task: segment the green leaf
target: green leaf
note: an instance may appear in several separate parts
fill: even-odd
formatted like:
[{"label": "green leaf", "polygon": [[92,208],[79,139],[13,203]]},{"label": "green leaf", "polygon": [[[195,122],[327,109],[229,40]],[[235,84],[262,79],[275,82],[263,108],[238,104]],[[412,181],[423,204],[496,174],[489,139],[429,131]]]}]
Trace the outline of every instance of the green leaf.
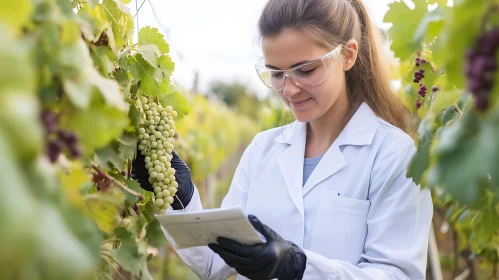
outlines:
[{"label": "green leaf", "polygon": [[142,215],[145,217],[148,223],[152,223],[155,219],[154,214],[154,204],[152,201],[148,201],[143,207],[141,210]]},{"label": "green leaf", "polygon": [[123,161],[126,161],[134,159],[136,154],[137,148],[138,139],[135,133],[128,133],[118,138],[120,156]]},{"label": "green leaf", "polygon": [[[35,88],[35,73],[31,63],[29,53],[31,44],[19,42],[14,40],[13,35],[9,30],[5,29],[3,25],[0,25],[0,37],[2,38],[2,42],[0,45],[0,68],[0,94],[9,90],[23,91],[28,92],[34,92]],[[13,1],[3,1],[2,4],[6,3],[13,4]]]},{"label": "green leaf", "polygon": [[138,42],[139,46],[146,44],[154,45],[157,46],[157,50],[159,51],[158,56],[169,53],[169,46],[166,42],[164,38],[163,34],[159,33],[158,29],[148,26],[141,28],[138,34]]},{"label": "green leaf", "polygon": [[450,106],[452,107],[447,108],[442,115],[441,121],[442,125],[446,125],[449,121],[453,120],[456,116],[456,110],[454,106]]},{"label": "green leaf", "polygon": [[81,109],[86,109],[89,105],[92,98],[93,88],[91,84],[86,81],[82,79],[64,79],[62,83],[64,92],[69,98],[74,106]]},{"label": "green leaf", "polygon": [[160,247],[165,243],[166,239],[163,232],[162,231],[160,223],[155,219],[154,218],[148,225],[146,229],[147,234],[146,235],[148,242],[151,246],[159,248]]},{"label": "green leaf", "polygon": [[150,96],[156,96],[160,95],[160,84],[163,79],[163,75],[160,69],[151,65],[139,54],[133,56],[133,60],[130,70],[135,80],[140,80],[140,88],[143,93]]},{"label": "green leaf", "polygon": [[130,13],[128,8],[123,4],[115,0],[104,0],[100,6],[102,9],[107,19],[111,24],[113,36],[116,46],[118,50],[123,48],[132,35],[134,27],[133,23],[133,19]]},{"label": "green leaf", "polygon": [[107,75],[115,70],[115,64],[114,66],[115,57],[112,51],[112,50],[107,47],[101,46],[93,47],[92,45],[91,50],[91,55],[93,59],[95,65],[97,69],[101,74],[106,75]]},{"label": "green leaf", "polygon": [[427,12],[427,2],[420,0],[414,1],[416,5],[414,10],[412,10],[403,2],[395,2],[389,5],[389,11],[385,14],[384,22],[393,23],[393,26],[388,30],[389,38],[392,41],[391,48],[394,52],[396,57],[398,57],[402,60],[409,58],[413,52],[419,50],[421,46],[419,41],[413,41],[415,32],[419,25],[419,24]]},{"label": "green leaf", "polygon": [[103,77],[99,72],[93,68],[88,70],[90,71],[87,74],[88,80],[91,81],[94,86],[99,90],[101,94],[104,98],[108,106],[112,106],[121,110],[124,111],[127,109],[127,105],[121,92],[118,83],[114,80]]},{"label": "green leaf", "polygon": [[[127,180],[126,183],[127,187],[139,193],[143,192],[142,191],[142,188],[141,188],[139,183],[133,180]],[[124,201],[130,205],[131,205],[135,204],[138,200],[137,196],[134,195],[127,192],[126,195],[126,200]]]},{"label": "green leaf", "polygon": [[12,29],[11,31],[18,35],[21,31],[21,27],[27,24],[30,19],[30,16],[33,11],[33,5],[32,1],[28,0],[22,0],[10,1],[6,0],[0,2],[0,23],[4,23],[8,27]]},{"label": "green leaf", "polygon": [[104,232],[108,234],[112,234],[117,224],[118,220],[118,216],[117,214],[123,202],[124,198],[124,195],[119,189],[113,188],[103,193],[101,192],[88,195],[87,194],[84,198],[86,209],[87,212],[90,216],[96,223],[99,228]]},{"label": "green leaf", "polygon": [[133,126],[136,128],[138,128],[140,124],[141,120],[141,114],[136,105],[134,101],[133,104],[130,104],[129,117],[132,122]]},{"label": "green leaf", "polygon": [[442,38],[442,48],[435,55],[441,56],[443,63],[442,67],[446,70],[449,85],[461,88],[465,88],[465,80],[463,75],[464,71],[463,63],[465,59],[465,51],[469,48],[473,46],[481,26],[481,20],[476,20],[483,18],[489,5],[488,1],[455,1],[454,6],[450,11],[446,18]]},{"label": "green leaf", "polygon": [[115,229],[116,236],[120,239],[121,243],[120,247],[118,249],[114,249],[111,254],[119,263],[122,268],[132,273],[133,275],[138,276],[140,272],[141,257],[139,253],[137,244],[135,240],[135,236],[126,229],[121,227]]},{"label": "green leaf", "polygon": [[493,174],[499,161],[499,148],[495,140],[499,138],[499,126],[493,122],[479,122],[476,116],[474,116],[472,111],[468,111],[463,115],[462,119],[451,127],[443,127],[439,137],[439,142],[434,151],[437,161],[432,170],[432,180],[446,191],[452,198],[461,203],[471,205],[478,199],[481,194],[483,187],[483,183],[486,179],[488,174]]},{"label": "green leaf", "polygon": [[490,195],[486,195],[486,198],[481,201],[480,205],[483,205],[482,212],[482,216],[480,221],[480,225],[476,229],[476,238],[478,242],[482,241],[484,243],[491,239],[493,235],[497,233],[499,222],[499,218],[498,205],[497,200]]},{"label": "green leaf", "polygon": [[162,71],[164,72],[165,78],[169,80],[174,71],[175,67],[175,65],[170,56],[166,55],[164,55],[160,57],[158,62]]},{"label": "green leaf", "polygon": [[156,66],[158,63],[158,56],[160,55],[158,47],[156,45],[148,44],[142,44],[137,47],[137,50],[147,62],[153,66]]},{"label": "green leaf", "polygon": [[453,90],[451,91],[439,91],[435,94],[435,98],[430,108],[429,113],[433,117],[438,115],[447,108],[452,106],[457,103],[457,101],[461,98],[462,94],[462,90]]},{"label": "green leaf", "polygon": [[95,152],[95,161],[104,168],[108,170],[112,170],[114,166],[116,168],[120,171],[120,172],[124,170],[125,170],[126,164],[124,160],[120,157],[120,153],[113,145],[109,145],[104,148],[100,149]]},{"label": "green leaf", "polygon": [[427,40],[431,40],[439,34],[443,26],[443,8],[439,7],[434,10],[425,14],[416,30],[415,31],[414,36],[412,42],[422,42]]},{"label": "green leaf", "polygon": [[175,111],[177,112],[177,121],[182,119],[185,116],[189,114],[189,105],[185,97],[178,92],[176,92],[172,94],[164,94],[159,97],[159,99],[160,103],[164,106],[172,106]]},{"label": "green leaf", "polygon": [[429,168],[430,149],[432,142],[432,138],[428,137],[424,137],[420,140],[416,154],[412,158],[408,168],[407,176],[412,178],[416,184],[421,184],[423,177],[424,172]]},{"label": "green leaf", "polygon": [[85,153],[90,154],[96,149],[104,147],[112,140],[120,136],[123,130],[129,123],[125,113],[115,108],[106,106],[102,104],[85,110],[81,110],[76,112],[72,115],[63,120],[62,126],[74,131],[80,135],[80,144]]}]

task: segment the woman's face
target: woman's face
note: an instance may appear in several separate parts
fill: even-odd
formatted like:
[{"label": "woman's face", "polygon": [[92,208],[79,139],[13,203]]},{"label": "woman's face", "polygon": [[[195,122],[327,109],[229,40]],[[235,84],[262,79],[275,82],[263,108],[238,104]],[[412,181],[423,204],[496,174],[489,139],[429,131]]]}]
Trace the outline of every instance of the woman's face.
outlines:
[{"label": "woman's face", "polygon": [[[330,73],[321,84],[314,86],[308,86],[303,84],[297,85],[289,77],[282,75],[274,75],[277,77],[284,77],[284,86],[282,90],[276,90],[279,96],[292,111],[298,121],[303,122],[311,122],[321,117],[331,109],[346,106],[347,104],[345,73],[345,67],[342,55],[341,54],[336,57],[327,58],[322,62],[317,63],[301,68],[294,73],[306,79],[307,75],[314,75],[314,73]],[[287,29],[275,36],[262,38],[262,47],[264,56],[265,64],[268,68],[278,70],[286,70],[308,61],[315,60],[332,51],[320,46],[309,36],[304,32],[292,29]],[[325,67],[330,67],[328,72]]]}]

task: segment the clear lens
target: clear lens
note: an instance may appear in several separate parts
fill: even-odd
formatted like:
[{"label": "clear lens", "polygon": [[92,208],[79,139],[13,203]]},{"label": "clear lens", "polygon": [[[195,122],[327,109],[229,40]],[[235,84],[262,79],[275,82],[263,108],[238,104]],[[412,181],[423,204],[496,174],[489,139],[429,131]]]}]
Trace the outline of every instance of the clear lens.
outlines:
[{"label": "clear lens", "polygon": [[325,56],[327,57],[320,58],[315,61],[304,64],[288,70],[275,70],[269,69],[263,66],[264,62],[263,56],[258,62],[256,68],[257,73],[262,81],[266,86],[278,91],[283,90],[286,76],[294,82],[297,86],[304,87],[314,87],[324,82],[331,73],[334,66],[335,59],[339,56],[340,47]]}]

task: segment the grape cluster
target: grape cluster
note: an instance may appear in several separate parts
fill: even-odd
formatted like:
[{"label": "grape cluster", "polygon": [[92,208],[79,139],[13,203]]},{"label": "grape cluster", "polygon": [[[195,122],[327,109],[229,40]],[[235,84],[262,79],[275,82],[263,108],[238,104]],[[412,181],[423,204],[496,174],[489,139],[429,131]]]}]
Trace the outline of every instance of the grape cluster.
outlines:
[{"label": "grape cluster", "polygon": [[138,130],[138,135],[139,143],[138,148],[145,158],[145,164],[149,174],[149,182],[153,185],[154,191],[154,208],[156,213],[164,213],[168,207],[174,201],[173,197],[177,191],[178,184],[175,177],[175,169],[171,167],[172,154],[174,147],[175,124],[173,119],[177,116],[177,112],[170,106],[163,108],[161,104],[158,104],[151,99],[141,96],[137,102],[138,107],[143,117],[143,121]]},{"label": "grape cluster", "polygon": [[57,114],[52,111],[48,110],[44,110],[41,114],[41,120],[44,127],[47,139],[47,155],[49,159],[52,163],[56,162],[59,156],[64,150],[66,147],[69,151],[71,157],[76,158],[80,157],[82,155],[82,151],[79,145],[79,137],[75,133],[68,130],[62,129],[59,128],[59,118]]},{"label": "grape cluster", "polygon": [[[423,68],[419,68],[421,69],[416,70],[414,74],[413,82],[419,85],[418,92],[419,97],[418,98],[415,103],[416,109],[419,109],[423,104],[423,103],[420,98],[425,98],[427,94],[428,90],[427,86],[423,83],[423,79],[425,78],[425,71]],[[415,60],[415,63],[416,67],[421,67],[428,61],[424,58],[421,58],[419,52],[418,55]],[[433,94],[439,90],[438,86],[433,86],[432,89]]]},{"label": "grape cluster", "polygon": [[497,63],[496,54],[499,47],[499,28],[496,28],[482,34],[477,41],[476,47],[469,49],[466,54],[465,72],[467,77],[468,83],[467,88],[473,95],[475,99],[475,108],[481,111],[486,110],[489,105],[489,95],[494,85],[494,74],[497,69]]},{"label": "grape cluster", "polygon": [[[422,81],[424,79],[425,75],[425,71],[423,68],[419,68],[421,69],[416,70],[414,74],[413,82],[419,84],[419,87],[418,92],[419,96],[423,98],[426,97],[427,92],[427,88]],[[420,67],[427,62],[426,59],[420,57],[418,52],[418,57],[416,57],[415,62],[416,67]],[[419,97],[418,98],[415,105],[417,110],[418,109],[423,105],[421,104],[423,104]]]}]

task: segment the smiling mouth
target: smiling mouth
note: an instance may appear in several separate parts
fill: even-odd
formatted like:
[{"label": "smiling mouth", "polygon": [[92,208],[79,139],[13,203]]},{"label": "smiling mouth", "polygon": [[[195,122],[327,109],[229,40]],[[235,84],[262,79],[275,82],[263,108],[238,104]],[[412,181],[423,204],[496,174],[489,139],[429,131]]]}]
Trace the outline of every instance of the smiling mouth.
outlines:
[{"label": "smiling mouth", "polygon": [[291,101],[290,100],[291,104],[296,105],[301,105],[312,99],[313,98],[310,98],[306,99],[298,101]]}]

